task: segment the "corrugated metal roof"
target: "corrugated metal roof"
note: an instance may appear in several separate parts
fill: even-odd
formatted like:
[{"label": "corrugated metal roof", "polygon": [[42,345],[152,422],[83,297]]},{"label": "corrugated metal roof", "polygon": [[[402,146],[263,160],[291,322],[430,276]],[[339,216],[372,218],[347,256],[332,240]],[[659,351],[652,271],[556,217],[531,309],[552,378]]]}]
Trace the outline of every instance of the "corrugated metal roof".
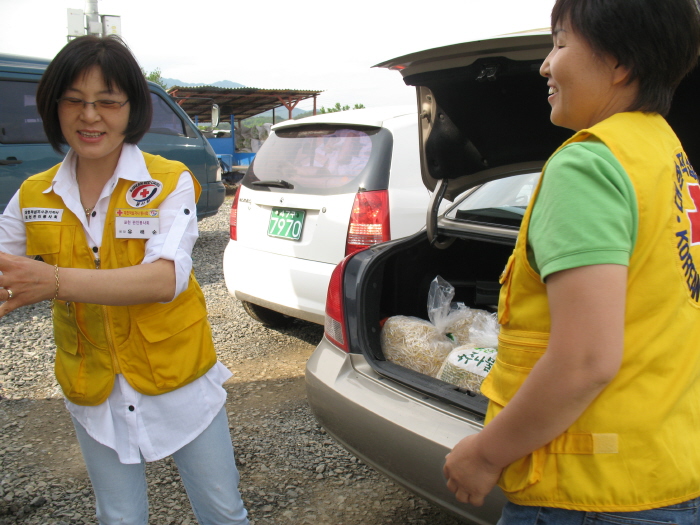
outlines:
[{"label": "corrugated metal roof", "polygon": [[221,121],[229,121],[232,114],[236,120],[254,116],[274,108],[290,106],[294,108],[298,102],[317,96],[323,91],[311,90],[277,89],[266,89],[249,87],[231,88],[224,88],[212,86],[204,86],[186,87],[174,86],[167,90],[193,120],[196,115],[206,122],[211,114],[211,107],[214,102],[220,107]]}]

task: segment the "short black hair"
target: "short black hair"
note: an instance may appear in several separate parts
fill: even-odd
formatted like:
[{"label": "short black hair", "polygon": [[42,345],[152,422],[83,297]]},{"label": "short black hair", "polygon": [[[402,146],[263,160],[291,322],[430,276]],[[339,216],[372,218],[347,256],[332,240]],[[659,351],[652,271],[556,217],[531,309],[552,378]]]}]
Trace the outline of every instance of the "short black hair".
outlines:
[{"label": "short black hair", "polygon": [[676,87],[697,64],[700,45],[700,16],[696,0],[557,0],[551,14],[552,31],[565,20],[569,22],[573,30],[582,36],[597,54],[613,56],[619,64],[629,69],[631,73],[629,82],[638,81],[639,92],[629,111],[656,112],[664,116],[668,114]]},{"label": "short black hair", "polygon": [[149,88],[142,70],[126,44],[116,35],[101,37],[90,35],[76,38],[63,47],[47,67],[37,88],[37,107],[49,142],[55,151],[62,153],[62,146],[68,144],[62,133],[58,113],[58,100],[78,77],[96,65],[101,70],[106,86],[111,90],[115,86],[126,94],[129,101],[129,121],[124,134],[126,143],[137,144],[150,127],[153,111]]}]

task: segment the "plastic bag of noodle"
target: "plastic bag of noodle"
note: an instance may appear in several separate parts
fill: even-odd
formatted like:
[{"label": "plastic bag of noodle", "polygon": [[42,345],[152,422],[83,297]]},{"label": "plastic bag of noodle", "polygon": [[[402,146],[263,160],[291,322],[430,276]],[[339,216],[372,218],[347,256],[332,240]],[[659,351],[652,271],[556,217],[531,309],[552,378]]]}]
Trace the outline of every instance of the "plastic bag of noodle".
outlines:
[{"label": "plastic bag of noodle", "polygon": [[446,319],[446,325],[444,330],[448,337],[454,342],[455,346],[459,346],[469,343],[471,339],[471,335],[470,330],[476,318],[483,315],[488,315],[488,312],[476,309],[472,309],[461,303],[453,303],[449,314]]},{"label": "plastic bag of noodle", "polygon": [[437,378],[454,385],[471,391],[475,393],[480,393],[480,385],[495,363],[497,352],[495,348],[480,348],[469,345],[464,345],[456,348],[450,352],[438,373]]},{"label": "plastic bag of noodle", "polygon": [[381,331],[380,339],[383,352],[386,359],[394,363],[433,377],[437,374],[445,359],[454,347],[452,341],[432,324],[428,321],[414,317],[402,316],[394,316],[387,319]]},{"label": "plastic bag of noodle", "polygon": [[473,310],[474,314],[467,333],[460,336],[469,338],[469,343],[457,347],[447,356],[436,377],[444,381],[479,394],[481,384],[495,363],[497,354],[498,332],[497,315],[481,310]]},{"label": "plastic bag of noodle", "polygon": [[[491,341],[490,336],[497,337],[498,329],[495,315],[485,310],[468,308],[464,303],[451,303],[455,293],[454,287],[440,276],[436,276],[431,285],[428,297],[428,315],[430,320],[440,332],[445,333],[458,347],[478,339],[480,346],[496,347],[497,341]],[[481,341],[485,336],[488,341]]]},{"label": "plastic bag of noodle", "polygon": [[434,377],[437,373],[448,354],[454,347],[452,340],[447,336],[445,331],[451,309],[451,301],[454,296],[454,287],[439,276],[432,281],[428,295],[427,310],[430,321],[414,317],[404,316],[394,316],[387,319],[384,324],[380,336],[382,350],[386,359],[397,364]]}]

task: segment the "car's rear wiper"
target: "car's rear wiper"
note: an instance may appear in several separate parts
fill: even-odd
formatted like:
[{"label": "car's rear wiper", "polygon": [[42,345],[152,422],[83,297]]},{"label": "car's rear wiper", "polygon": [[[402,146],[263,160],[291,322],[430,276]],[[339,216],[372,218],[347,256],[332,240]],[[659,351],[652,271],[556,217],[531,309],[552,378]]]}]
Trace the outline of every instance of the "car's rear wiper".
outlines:
[{"label": "car's rear wiper", "polygon": [[294,185],[284,180],[278,179],[276,180],[264,180],[256,181],[252,182],[252,185],[257,186],[274,187],[290,189],[294,189]]}]

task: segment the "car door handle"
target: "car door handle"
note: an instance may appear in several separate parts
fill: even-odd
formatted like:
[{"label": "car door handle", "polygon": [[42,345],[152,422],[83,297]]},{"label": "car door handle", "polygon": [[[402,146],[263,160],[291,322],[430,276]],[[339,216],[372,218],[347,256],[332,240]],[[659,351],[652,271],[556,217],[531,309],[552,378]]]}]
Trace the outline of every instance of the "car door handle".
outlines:
[{"label": "car door handle", "polygon": [[13,158],[8,158],[6,159],[0,159],[0,165],[15,165],[20,164],[24,161]]}]

